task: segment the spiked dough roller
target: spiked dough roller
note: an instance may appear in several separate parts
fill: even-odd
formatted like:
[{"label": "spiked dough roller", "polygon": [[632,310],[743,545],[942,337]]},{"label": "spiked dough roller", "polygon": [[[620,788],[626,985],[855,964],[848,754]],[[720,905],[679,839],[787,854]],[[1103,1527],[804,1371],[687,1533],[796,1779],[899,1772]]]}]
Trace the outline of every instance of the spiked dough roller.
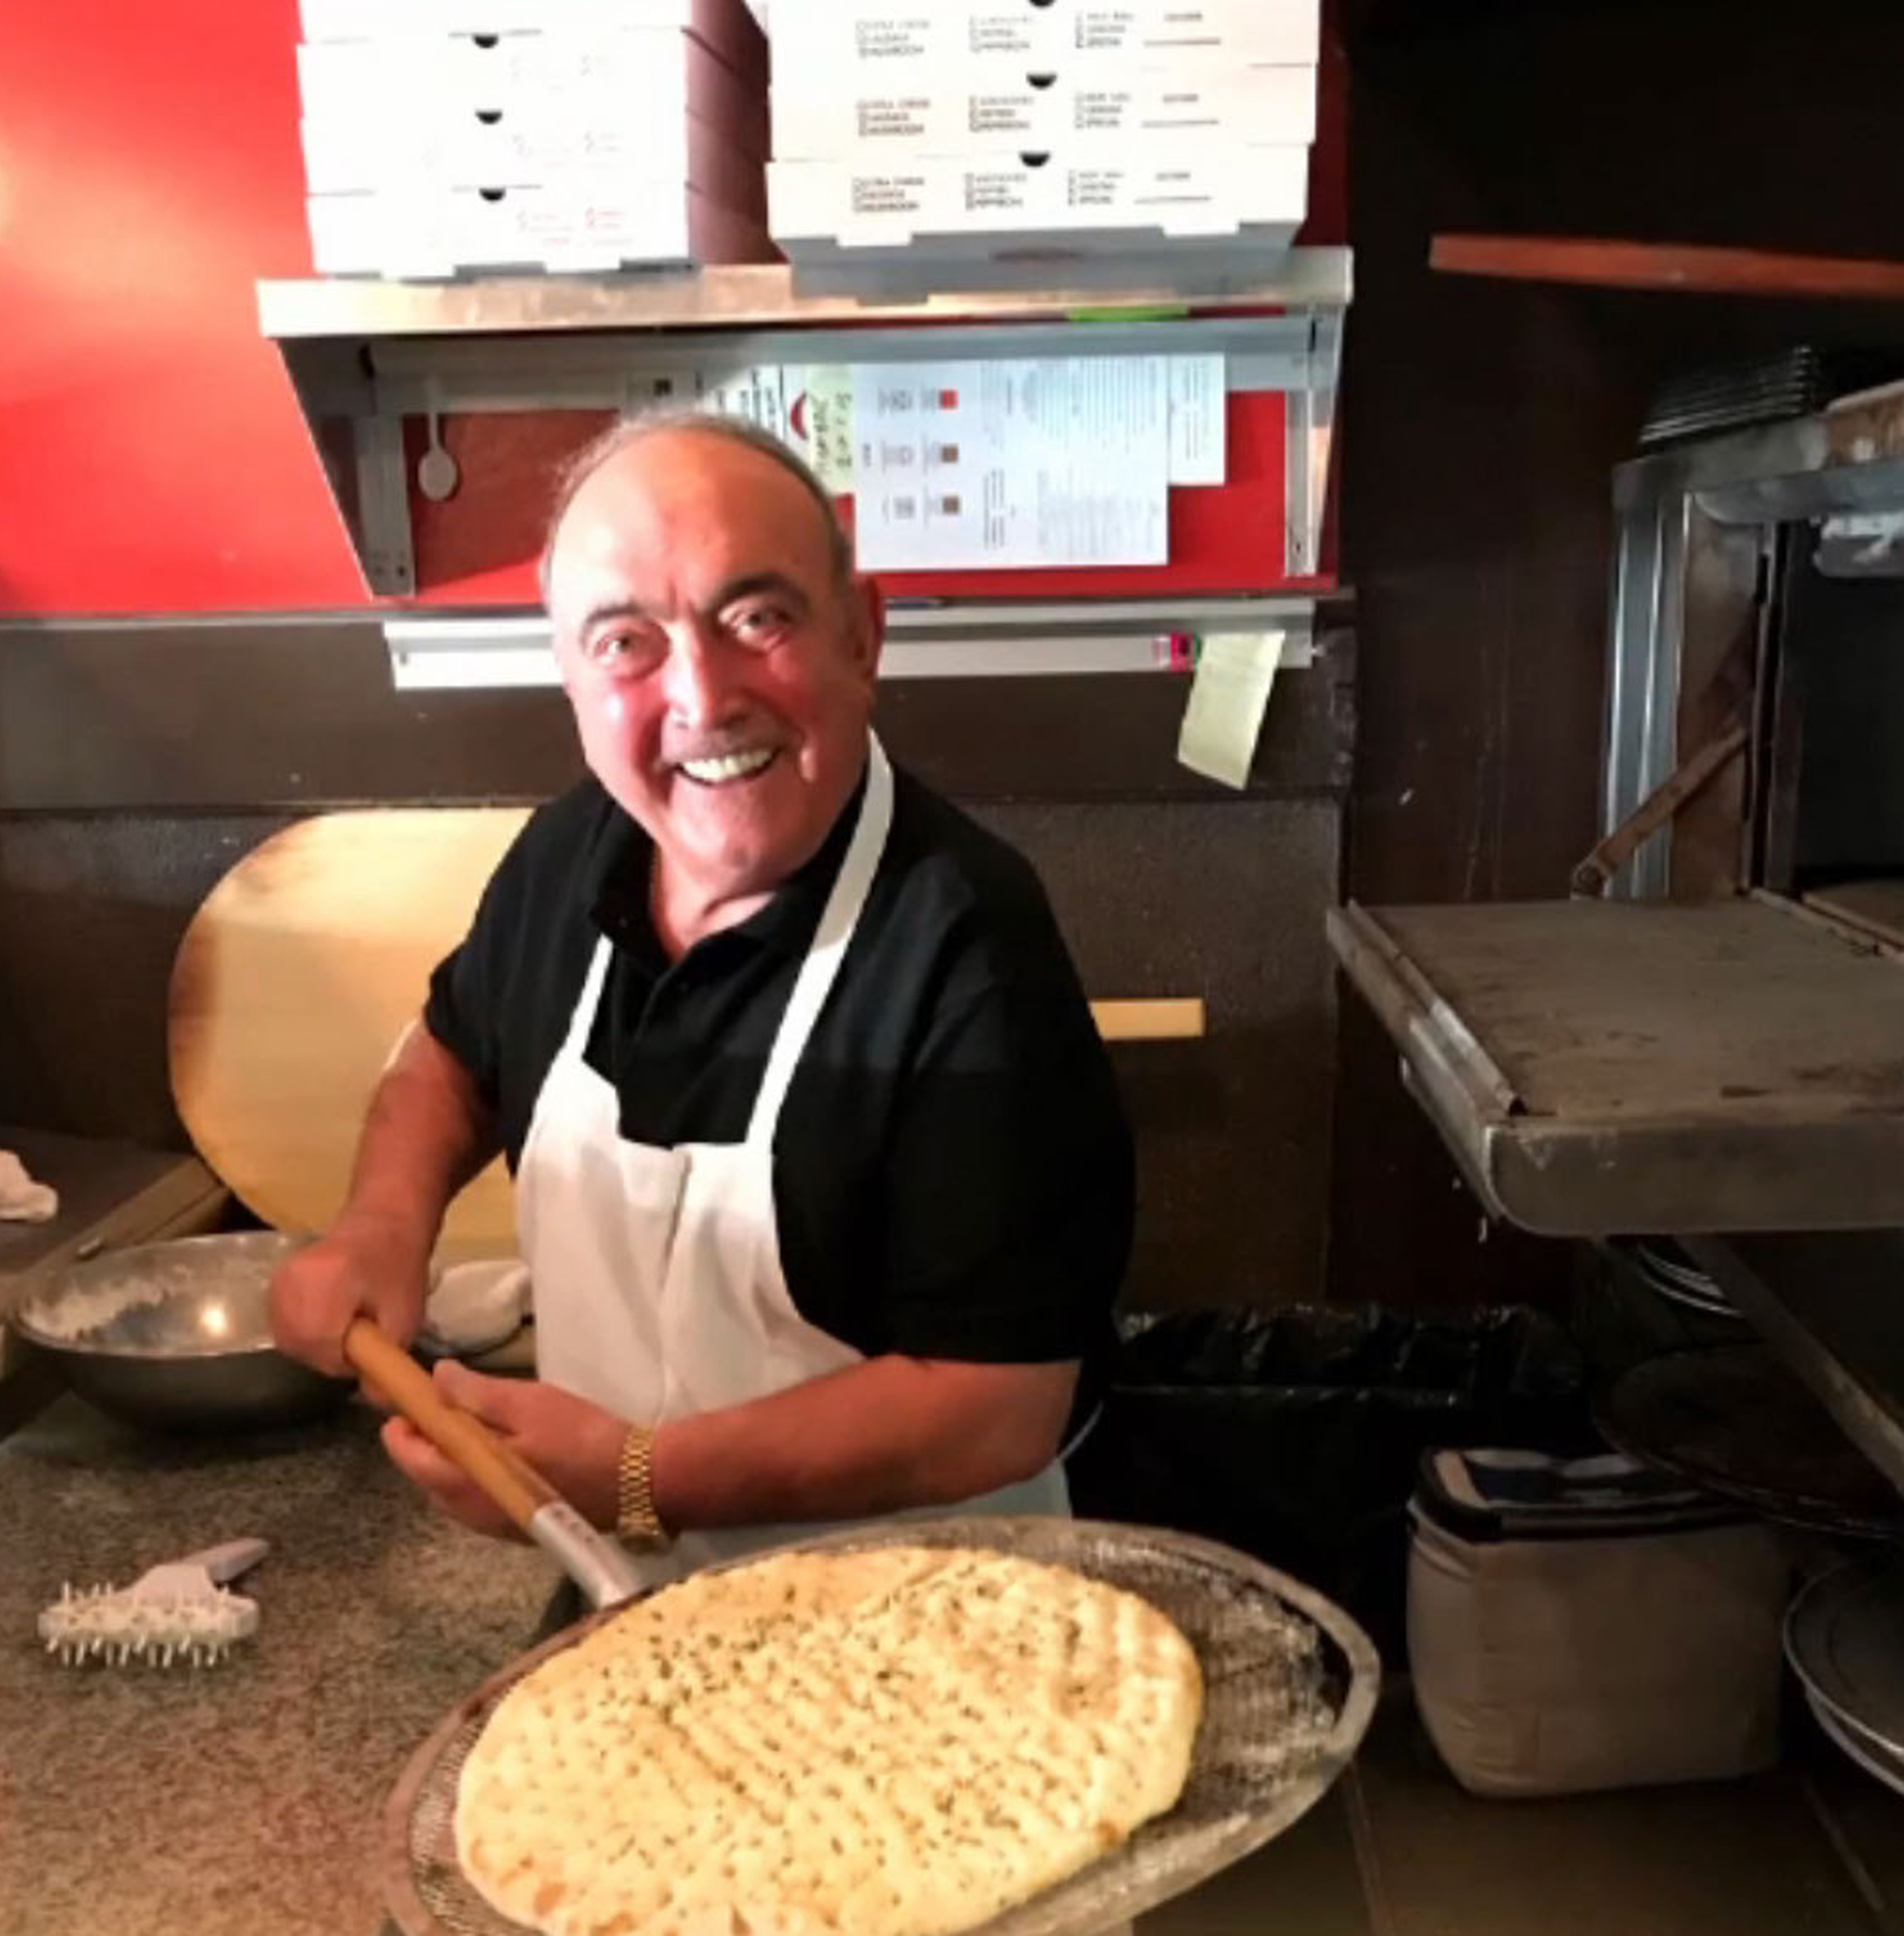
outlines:
[{"label": "spiked dough roller", "polygon": [[428,1374],[371,1319],[361,1316],[350,1323],[344,1339],[345,1355],[359,1374],[375,1385],[404,1416],[473,1480],[525,1534],[560,1564],[597,1609],[618,1604],[640,1590],[641,1580],[622,1549],[593,1527],[539,1473],[477,1417],[443,1397]]},{"label": "spiked dough roller", "polygon": [[130,1589],[99,1588],[75,1593],[67,1586],[59,1601],[41,1612],[37,1630],[49,1651],[69,1666],[99,1659],[118,1666],[133,1661],[160,1667],[214,1665],[258,1628],[258,1604],[228,1590],[228,1583],[256,1565],[268,1551],[265,1541],[251,1538],[233,1541],[149,1569]]}]

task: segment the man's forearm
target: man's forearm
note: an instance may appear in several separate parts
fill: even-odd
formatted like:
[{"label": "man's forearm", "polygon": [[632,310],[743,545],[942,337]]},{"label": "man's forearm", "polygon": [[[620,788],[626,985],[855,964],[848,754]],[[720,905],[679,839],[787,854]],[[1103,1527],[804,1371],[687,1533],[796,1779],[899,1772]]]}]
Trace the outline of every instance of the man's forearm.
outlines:
[{"label": "man's forearm", "polygon": [[418,1021],[404,1039],[373,1094],[357,1149],[348,1195],[339,1223],[379,1225],[419,1244],[426,1253],[433,1244],[446,1209],[456,1194],[494,1155],[499,1143],[491,1115],[465,1065]]},{"label": "man's forearm", "polygon": [[744,1405],[667,1422],[657,1431],[654,1456],[655,1501],[664,1524],[675,1530],[854,1518],[960,1501],[1028,1477],[1047,1465],[1059,1448],[1075,1389],[1075,1365],[988,1366],[885,1355]]},{"label": "man's forearm", "polygon": [[362,1132],[347,1199],[325,1235],[288,1255],[272,1278],[270,1293],[273,1335],[281,1350],[334,1376],[348,1372],[343,1341],[357,1315],[370,1315],[402,1344],[413,1335],[423,1316],[431,1254],[448,1200],[482,1163],[495,1138],[480,1093],[460,1061],[419,1026],[404,1039],[378,1085]]}]

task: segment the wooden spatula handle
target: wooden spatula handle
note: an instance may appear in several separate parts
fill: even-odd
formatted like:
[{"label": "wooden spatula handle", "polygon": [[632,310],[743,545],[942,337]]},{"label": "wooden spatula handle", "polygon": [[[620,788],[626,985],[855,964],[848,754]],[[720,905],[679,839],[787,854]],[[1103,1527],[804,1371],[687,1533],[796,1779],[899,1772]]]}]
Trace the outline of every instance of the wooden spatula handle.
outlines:
[{"label": "wooden spatula handle", "polygon": [[472,1479],[522,1531],[528,1532],[536,1511],[560,1498],[558,1492],[474,1415],[449,1402],[439,1393],[429,1375],[371,1319],[360,1316],[352,1321],[344,1337],[344,1353],[360,1374],[374,1383],[406,1418]]}]

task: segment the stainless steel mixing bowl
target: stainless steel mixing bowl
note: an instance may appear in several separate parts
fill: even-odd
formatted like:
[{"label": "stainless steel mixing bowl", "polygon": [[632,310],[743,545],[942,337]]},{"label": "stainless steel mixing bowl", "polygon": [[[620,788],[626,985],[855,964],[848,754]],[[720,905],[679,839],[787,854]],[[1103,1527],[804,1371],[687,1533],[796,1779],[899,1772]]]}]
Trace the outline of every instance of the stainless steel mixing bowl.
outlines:
[{"label": "stainless steel mixing bowl", "polygon": [[194,1237],[117,1250],[59,1271],[29,1294],[10,1316],[15,1332],[53,1358],[72,1387],[107,1412],[136,1425],[171,1430],[220,1431],[281,1424],[315,1416],[345,1402],[352,1382],[327,1377],[278,1352],[271,1343],[268,1289],[276,1267],[303,1240],[264,1232]]}]

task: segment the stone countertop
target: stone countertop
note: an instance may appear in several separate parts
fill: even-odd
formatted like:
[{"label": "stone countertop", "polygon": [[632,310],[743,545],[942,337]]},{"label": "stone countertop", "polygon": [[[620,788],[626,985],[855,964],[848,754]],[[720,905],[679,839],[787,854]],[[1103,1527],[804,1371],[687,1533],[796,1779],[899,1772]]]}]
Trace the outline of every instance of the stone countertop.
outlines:
[{"label": "stone countertop", "polygon": [[[407,1761],[449,1706],[526,1649],[558,1576],[540,1552],[476,1536],[433,1511],[388,1463],[376,1438],[377,1415],[359,1404],[320,1424],[240,1438],[194,1441],[138,1435],[69,1394],[0,1447],[0,1931],[28,1936],[369,1936],[383,1926],[373,1851],[383,1804]],[[258,1635],[211,1670],[61,1667],[42,1650],[34,1617],[63,1582],[128,1584],[148,1566],[244,1534],[267,1538],[272,1551],[243,1586],[262,1608]]]},{"label": "stone countertop", "polygon": [[[374,1936],[386,1931],[374,1854],[384,1803],[410,1755],[453,1704],[529,1647],[559,1575],[536,1550],[483,1539],[435,1513],[387,1462],[376,1438],[377,1415],[359,1404],[320,1424],[238,1438],[192,1441],[136,1434],[68,1393],[0,1447],[0,1936]],[[218,1669],[62,1668],[43,1651],[33,1622],[63,1582],[128,1584],[147,1567],[244,1534],[269,1540],[270,1555],[242,1585],[261,1605],[259,1633]],[[1139,1936],[1221,1936],[1260,1927],[1264,1902],[1288,1903],[1308,1936],[1367,1936],[1347,1915],[1346,1829],[1332,1795],[1323,1809],[1245,1864],[1140,1921]]]}]

